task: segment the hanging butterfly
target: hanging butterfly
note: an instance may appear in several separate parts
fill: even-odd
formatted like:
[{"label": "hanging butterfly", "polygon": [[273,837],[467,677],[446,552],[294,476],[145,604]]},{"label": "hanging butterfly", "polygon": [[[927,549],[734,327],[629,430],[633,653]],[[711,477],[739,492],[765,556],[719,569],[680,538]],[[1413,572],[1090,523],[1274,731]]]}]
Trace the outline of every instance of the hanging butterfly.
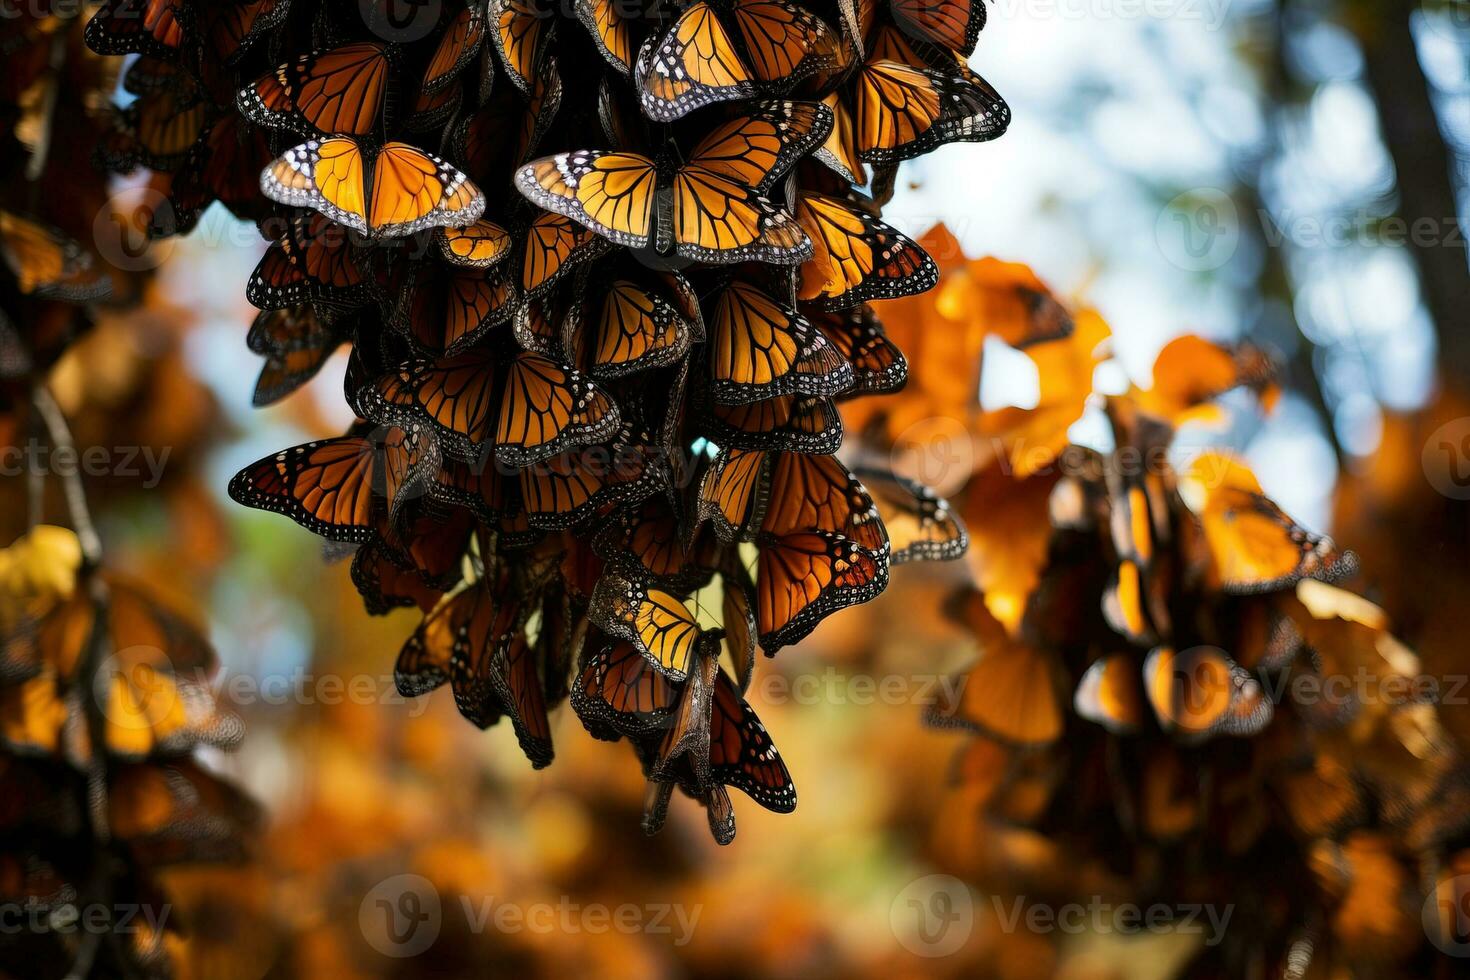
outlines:
[{"label": "hanging butterfly", "polygon": [[525,94],[531,94],[544,56],[557,22],[555,14],[544,7],[540,0],[489,0],[489,13],[492,24],[491,36],[503,67],[513,83]]},{"label": "hanging butterfly", "polygon": [[[727,122],[704,137],[665,185],[658,164],[640,154],[604,151],[577,151],[539,159],[516,171],[516,187],[538,207],[564,214],[618,244],[637,250],[654,246],[658,252],[710,263],[754,261],[793,265],[810,257],[812,246],[794,219],[765,196],[780,176],[826,134],[831,116],[819,105],[790,102],[757,103],[751,114]],[[667,206],[656,209],[656,202],[667,193]]]},{"label": "hanging butterfly", "polygon": [[827,311],[811,304],[801,308],[801,312],[848,361],[853,371],[853,386],[838,397],[849,398],[867,394],[891,393],[902,389],[907,381],[907,362],[902,352],[888,337],[881,323],[867,304],[860,304],[842,311]]},{"label": "hanging butterfly", "polygon": [[891,472],[873,467],[860,467],[853,473],[872,496],[891,545],[891,563],[896,565],[914,561],[949,561],[962,557],[968,547],[968,535],[963,523],[948,503],[927,487]]},{"label": "hanging butterfly", "polygon": [[503,358],[479,348],[435,360],[412,360],[357,394],[368,414],[412,422],[423,418],[433,423],[442,440],[460,457],[471,458],[491,439],[497,457],[509,466],[524,466],[577,446],[598,442],[611,436],[621,423],[617,407],[608,396],[578,374],[539,355],[525,351]]},{"label": "hanging butterfly", "polygon": [[1255,476],[1239,462],[1219,453],[1206,453],[1197,458],[1179,489],[1201,524],[1220,589],[1232,594],[1248,594],[1277,590],[1307,577],[1332,582],[1354,573],[1357,562],[1352,552],[1339,552],[1331,539],[1303,529],[1264,494]]},{"label": "hanging butterfly", "polygon": [[[699,430],[715,445],[740,449],[781,451],[826,455],[835,454],[842,445],[843,427],[840,414],[831,399],[815,396],[791,395],[770,398],[746,404],[728,406],[695,402]],[[707,398],[709,393],[703,392],[698,397]]]},{"label": "hanging butterfly", "polygon": [[386,45],[361,41],[328,50],[309,53],[272,71],[238,92],[236,100],[241,113],[252,122],[268,128],[285,128],[324,136],[339,135],[366,136],[378,125],[389,73],[389,60]]},{"label": "hanging butterfly", "polygon": [[476,223],[485,208],[485,197],[465,175],[437,157],[402,142],[387,142],[369,164],[355,139],[343,137],[309,141],[287,151],[261,174],[261,189],[268,198],[290,206],[311,208],[368,238],[405,237],[432,227],[464,227]]},{"label": "hanging butterfly", "polygon": [[758,82],[792,84],[828,64],[822,56],[827,26],[816,16],[796,4],[778,0],[736,0],[729,9],[749,60],[750,69],[712,5],[701,1],[689,5],[663,36],[649,38],[638,54],[634,72],[644,113],[658,122],[672,122],[703,106],[723,101],[753,98]]},{"label": "hanging butterfly", "polygon": [[751,540],[759,534],[777,537],[795,532],[822,531],[839,534],[874,554],[887,554],[888,540],[882,519],[869,492],[836,457],[798,453],[768,453],[726,448],[714,459],[701,482],[697,519],[710,520],[723,540]]},{"label": "hanging butterfly", "polygon": [[209,50],[223,57],[226,65],[233,66],[243,59],[258,41],[281,27],[290,9],[290,0],[244,0],[244,2],[203,6],[196,11],[201,18],[202,33],[209,38]]},{"label": "hanging butterfly", "polygon": [[814,244],[814,255],[802,266],[798,297],[826,310],[840,310],[872,300],[892,299],[924,292],[938,284],[938,268],[922,247],[854,203],[821,194],[802,194],[797,201],[796,217]]},{"label": "hanging butterfly", "polygon": [[565,215],[549,211],[541,211],[530,223],[523,247],[522,272],[522,290],[527,298],[535,297],[546,291],[576,266],[605,252],[611,247],[608,240],[583,227]]},{"label": "hanging butterfly", "polygon": [[580,296],[574,301],[562,327],[561,346],[572,353],[573,363],[593,377],[608,380],[682,361],[694,341],[703,337],[698,301],[687,281],[674,272],[660,277],[624,264],[579,283]]},{"label": "hanging butterfly", "polygon": [[910,37],[943,47],[957,54],[968,57],[973,53],[979,34],[986,22],[986,9],[983,0],[887,0],[883,5],[895,24]]},{"label": "hanging butterfly", "polygon": [[432,95],[447,87],[476,57],[484,39],[486,26],[484,4],[472,3],[457,13],[443,33],[434,54],[425,71],[420,90],[427,95]]},{"label": "hanging butterfly", "polygon": [[507,574],[497,583],[483,578],[445,599],[425,617],[423,623],[404,645],[394,670],[398,691],[407,698],[421,696],[449,681],[460,714],[481,728],[487,728],[508,714],[524,752],[534,768],[543,768],[552,761],[553,751],[542,685],[522,629],[527,614],[525,597],[514,594],[519,586]]},{"label": "hanging butterfly", "polygon": [[761,534],[757,539],[759,550],[756,605],[760,644],[769,655],[808,636],[830,613],[875,599],[887,587],[889,559],[886,546],[879,551],[868,550],[842,534],[818,530],[777,535]]},{"label": "hanging butterfly", "polygon": [[363,542],[372,535],[383,513],[391,514],[422,493],[426,476],[437,468],[432,442],[419,432],[390,426],[375,430],[359,424],[349,435],[299,445],[262,459],[239,471],[228,486],[230,497],[244,506],[280,513],[321,537],[334,541]]},{"label": "hanging butterfly", "polygon": [[572,707],[589,733],[602,740],[615,741],[624,736],[649,734],[666,728],[678,695],[676,685],[651,664],[632,644],[625,641],[604,641],[602,646],[587,659],[571,692]]},{"label": "hanging butterfly", "polygon": [[246,299],[261,310],[273,310],[310,303],[333,309],[350,308],[366,302],[371,284],[359,268],[357,253],[346,228],[319,214],[301,213],[287,223],[283,234],[266,252],[247,282]]},{"label": "hanging butterfly", "polygon": [[923,66],[920,59],[910,54],[903,61],[874,56],[863,64],[856,76],[856,92],[853,106],[855,142],[859,158],[874,165],[887,165],[920,156],[942,145],[958,141],[986,141],[1000,136],[1010,126],[1010,108],[989,84],[957,63],[943,69]]},{"label": "hanging butterfly", "polygon": [[712,398],[721,404],[743,404],[768,398],[796,394],[821,397],[834,397],[852,386],[852,367],[806,318],[749,283],[736,280],[714,297],[708,353]]},{"label": "hanging butterfly", "polygon": [[165,60],[175,58],[184,42],[191,15],[190,6],[183,0],[106,0],[87,23],[85,30],[85,44],[99,55],[114,55],[141,54]]},{"label": "hanging butterfly", "polygon": [[308,304],[259,312],[247,337],[247,346],[255,353],[265,357],[266,361],[255,387],[251,403],[259,408],[281,400],[314,378],[329,358],[347,338],[338,330],[322,323]]}]

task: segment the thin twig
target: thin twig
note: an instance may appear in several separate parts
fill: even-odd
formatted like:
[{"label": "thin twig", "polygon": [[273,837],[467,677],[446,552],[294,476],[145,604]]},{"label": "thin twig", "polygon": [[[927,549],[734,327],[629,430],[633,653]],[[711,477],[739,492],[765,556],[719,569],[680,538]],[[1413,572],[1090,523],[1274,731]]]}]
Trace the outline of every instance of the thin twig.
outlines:
[{"label": "thin twig", "polygon": [[[59,474],[67,504],[71,525],[79,540],[86,566],[96,566],[101,560],[101,542],[91,518],[79,472],[73,469]],[[42,382],[32,389],[32,401],[46,428],[53,456],[60,450],[66,450],[73,459],[77,458],[74,440],[64,415],[47,387]]]}]

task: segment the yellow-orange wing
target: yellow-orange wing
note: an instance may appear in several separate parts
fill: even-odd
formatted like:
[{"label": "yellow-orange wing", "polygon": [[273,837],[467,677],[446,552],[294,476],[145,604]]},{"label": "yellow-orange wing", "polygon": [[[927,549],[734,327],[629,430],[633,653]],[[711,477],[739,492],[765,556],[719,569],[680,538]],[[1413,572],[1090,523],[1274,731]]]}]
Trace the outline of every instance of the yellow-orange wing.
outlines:
[{"label": "yellow-orange wing", "polygon": [[652,240],[657,174],[652,160],[638,154],[595,151],[575,151],[535,160],[518,170],[515,177],[516,186],[524,196],[543,209],[569,217],[615,243],[636,249],[646,248]]},{"label": "yellow-orange wing", "polygon": [[716,297],[710,321],[709,358],[712,397],[722,404],[742,404],[778,396],[798,394],[831,397],[849,388],[854,380],[851,364],[799,313],[748,283],[735,281]]},{"label": "yellow-orange wing", "polygon": [[955,68],[954,72],[918,67],[899,61],[876,58],[865,63],[858,75],[855,110],[856,145],[861,159],[874,164],[889,164],[921,155],[947,142],[991,140],[1004,132],[1010,121],[1010,109],[997,93],[978,77]]},{"label": "yellow-orange wing", "polygon": [[611,436],[621,423],[617,405],[602,391],[578,373],[535,353],[523,351],[511,362],[502,393],[495,443],[496,455],[511,466],[525,466],[574,447],[600,441]]},{"label": "yellow-orange wing", "polygon": [[754,82],[736,50],[731,38],[710,4],[698,2],[688,7],[662,39],[651,37],[640,52],[635,69],[642,107],[649,117],[660,122],[671,122],[701,107],[722,101],[751,98],[755,92]]},{"label": "yellow-orange wing", "polygon": [[485,198],[466,176],[437,157],[398,141],[386,144],[373,163],[370,196],[366,179],[367,163],[355,139],[344,137],[308,141],[287,151],[263,172],[260,186],[267,197],[290,206],[312,208],[336,222],[370,237],[394,237],[411,235],[431,227],[463,227],[475,223],[484,210]]},{"label": "yellow-orange wing", "polygon": [[328,135],[368,135],[378,124],[390,64],[384,44],[363,42],[305,55],[280,67],[239,91],[236,102],[247,119],[266,128],[290,128]]}]

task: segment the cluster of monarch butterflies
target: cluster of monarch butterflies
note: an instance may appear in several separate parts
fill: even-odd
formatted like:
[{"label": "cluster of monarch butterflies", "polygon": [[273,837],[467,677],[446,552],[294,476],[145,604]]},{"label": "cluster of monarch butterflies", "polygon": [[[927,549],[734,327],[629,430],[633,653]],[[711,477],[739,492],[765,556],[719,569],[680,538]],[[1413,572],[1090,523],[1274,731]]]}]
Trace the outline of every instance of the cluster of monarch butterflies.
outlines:
[{"label": "cluster of monarch butterflies", "polygon": [[769,655],[807,635],[829,614],[879,595],[894,562],[958,557],[966,534],[942,500],[885,470],[854,474],[837,457],[844,435],[838,401],[900,389],[908,366],[868,304],[932,288],[938,272],[923,248],[879,217],[899,163],[950,142],[991,140],[1009,125],[1007,105],[967,64],[985,17],[981,0],[647,0],[458,0],[421,6],[401,0],[107,0],[87,25],[88,43],[101,54],[138,54],[121,80],[131,99],[98,159],[117,170],[148,168],[168,201],[151,222],[158,236],[188,231],[212,201],[257,224],[271,244],[246,287],[259,313],[247,339],[266,360],[255,401],[269,404],[309,381],[338,347],[350,345],[345,395],[360,421],[344,436],[290,448],[244,469],[229,487],[238,502],[282,514],[323,537],[357,546],[351,572],[371,612],[416,605],[425,616],[396,665],[400,689],[417,695],[447,682],[463,715],[483,727],[507,716],[533,766],[552,759],[549,711],[566,697],[593,735],[633,743],[651,783],[647,828],[658,828],[674,787],[703,802],[721,843],[735,834],[727,785],[777,811],[795,806],[791,775],[745,699],[758,645]]},{"label": "cluster of monarch butterflies", "polygon": [[[1199,949],[1186,975],[1356,975],[1371,967],[1429,976],[1433,936],[1455,937],[1458,924],[1419,921],[1427,902],[1461,901],[1470,836],[1470,775],[1437,718],[1414,656],[1388,632],[1383,610],[1336,584],[1356,571],[1354,556],[1298,524],[1267,496],[1251,469],[1230,453],[1205,450],[1183,465],[1192,446],[1175,434],[1227,419],[1221,396],[1232,395],[1237,421],[1270,410],[1276,396],[1271,360],[1259,348],[1180,337],[1159,352],[1152,387],[1104,396],[1092,390],[1093,367],[1106,353],[1106,329],[1092,312],[1069,313],[1031,276],[999,276],[972,308],[994,315],[1019,294],[1032,325],[1021,337],[1038,365],[1081,364],[1070,400],[1045,390],[1036,410],[1000,409],[975,423],[1011,455],[979,466],[951,500],[967,523],[978,581],[942,598],[945,614],[979,643],[979,659],[928,709],[931,724],[974,733],[956,761],[954,789],[938,820],[946,853],[986,891],[1084,901],[1095,889],[1179,908],[1211,903],[1236,910],[1222,941]],[[950,312],[972,302],[962,295],[990,272],[976,264],[943,273],[940,294]],[[1070,444],[1065,434],[1089,406],[1107,426],[1106,449]],[[920,383],[866,422],[874,435],[905,423],[902,401],[937,398]]]}]

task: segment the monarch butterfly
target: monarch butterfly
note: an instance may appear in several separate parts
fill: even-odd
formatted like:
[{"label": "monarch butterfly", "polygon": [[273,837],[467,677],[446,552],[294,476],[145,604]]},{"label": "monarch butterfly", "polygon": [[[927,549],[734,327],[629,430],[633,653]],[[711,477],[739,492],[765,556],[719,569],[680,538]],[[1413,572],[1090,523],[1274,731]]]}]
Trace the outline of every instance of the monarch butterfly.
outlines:
[{"label": "monarch butterfly", "polygon": [[406,697],[421,696],[449,681],[459,712],[482,729],[492,726],[504,715],[509,714],[522,747],[535,769],[549,764],[552,757],[551,739],[542,688],[521,629],[525,618],[524,605],[509,580],[493,583],[483,578],[447,598],[431,611],[402,648],[394,671],[398,691]]},{"label": "monarch butterfly", "polygon": [[141,54],[166,60],[174,56],[183,44],[193,11],[184,0],[107,0],[86,25],[84,38],[86,45],[99,55]]},{"label": "monarch butterfly", "polygon": [[376,530],[381,513],[396,511],[435,468],[432,443],[420,434],[390,426],[379,433],[356,431],[346,436],[303,444],[261,459],[238,472],[227,487],[232,499],[245,506],[282,514],[316,534],[333,541],[364,542]]},{"label": "monarch butterfly", "polygon": [[1217,412],[1219,407],[1208,405],[1215,399],[1238,386],[1249,386],[1269,403],[1277,367],[1265,351],[1251,344],[1221,345],[1190,334],[1172,339],[1159,353],[1154,362],[1152,387],[1137,396],[1140,410],[1179,425],[1197,411],[1202,414]]},{"label": "monarch butterfly", "polygon": [[699,587],[710,579],[717,565],[713,535],[701,534],[696,526],[692,535],[684,535],[679,513],[663,494],[654,494],[636,507],[629,507],[613,517],[594,539],[594,549],[629,578],[640,580],[671,593],[683,593]]},{"label": "monarch butterfly", "polygon": [[[566,215],[618,244],[639,250],[655,245],[659,252],[710,263],[754,261],[793,265],[811,256],[811,244],[794,219],[765,196],[777,178],[826,134],[831,117],[821,105],[791,102],[763,102],[750,113],[719,126],[696,145],[687,163],[678,169],[666,191],[660,189],[659,167],[652,159],[633,153],[582,150],[539,159],[516,171],[516,187],[537,206]],[[655,200],[664,192],[671,195],[667,214],[655,215]]]},{"label": "monarch butterfly", "polygon": [[522,289],[528,298],[542,294],[579,264],[604,252],[610,247],[608,240],[581,226],[565,215],[543,210],[530,223],[523,248]]},{"label": "monarch butterfly", "polygon": [[321,215],[307,213],[297,215],[286,226],[281,238],[266,251],[247,283],[246,297],[251,304],[262,310],[273,310],[310,303],[329,308],[349,308],[365,303],[370,285],[358,268],[357,251],[344,227]]},{"label": "monarch butterfly", "polygon": [[234,66],[259,39],[280,27],[290,9],[290,0],[245,0],[237,3],[206,7],[196,10],[203,19],[205,32],[210,39],[210,50],[224,57],[226,65]]},{"label": "monarch butterfly", "polygon": [[851,114],[836,92],[831,92],[823,99],[823,103],[833,115],[833,126],[823,143],[813,151],[813,158],[825,165],[851,184],[860,186],[868,184],[868,175],[857,145],[855,125]]},{"label": "monarch butterfly", "polygon": [[[614,378],[670,364],[682,359],[690,347],[695,334],[685,312],[664,290],[647,285],[645,277],[619,276],[589,289],[581,302],[574,303],[564,328],[564,336],[570,338],[576,363],[591,376],[602,378]],[[672,291],[690,288],[680,279],[663,284]]]},{"label": "monarch butterfly", "polygon": [[854,108],[855,143],[859,157],[868,163],[884,166],[922,155],[944,144],[957,141],[983,141],[998,137],[1009,127],[1010,109],[997,92],[981,79],[956,64],[947,70],[915,66],[912,54],[900,61],[878,56],[865,61],[857,75]]},{"label": "monarch butterfly", "polygon": [[863,466],[854,472],[874,501],[891,546],[891,563],[897,565],[912,561],[949,561],[963,556],[968,546],[968,535],[963,523],[946,501],[924,486],[886,470]]},{"label": "monarch butterfly", "polygon": [[476,56],[484,39],[485,27],[484,4],[473,3],[457,13],[445,31],[424,73],[421,90],[424,94],[431,95],[445,88]]},{"label": "monarch butterfly", "polygon": [[335,134],[365,136],[377,127],[386,87],[389,67],[387,49],[383,44],[363,42],[307,54],[259,78],[256,82],[239,90],[236,101],[242,114],[250,121],[269,128],[286,128],[329,136]]},{"label": "monarch butterfly", "polygon": [[477,269],[491,268],[507,258],[510,254],[511,240],[509,233],[493,222],[483,219],[463,228],[439,228],[434,237],[441,257],[452,264]]},{"label": "monarch butterfly", "polygon": [[733,41],[711,7],[702,1],[688,7],[662,38],[650,38],[639,52],[634,71],[644,112],[651,118],[661,122],[671,122],[700,107],[721,101],[752,98],[756,87],[734,48]]},{"label": "monarch butterfly", "polygon": [[605,571],[594,592],[589,613],[594,623],[610,636],[630,642],[654,665],[672,680],[682,681],[688,678],[698,642],[705,634],[694,614],[677,595],[626,577],[614,571]]},{"label": "monarch butterfly", "polygon": [[626,76],[631,72],[637,51],[633,36],[633,19],[625,16],[617,0],[574,0],[575,14],[588,31],[598,51],[611,66]]},{"label": "monarch butterfly", "polygon": [[882,552],[888,543],[883,524],[869,492],[836,457],[793,453],[765,453],[726,448],[711,465],[700,487],[699,519],[711,519],[718,533],[726,540],[754,537],[758,532],[776,536],[797,532],[820,530],[840,534],[870,552]]},{"label": "monarch butterfly", "polygon": [[838,310],[876,299],[892,299],[924,292],[939,283],[938,267],[919,244],[850,202],[826,195],[804,194],[797,199],[796,217],[814,244],[813,256],[802,266],[798,297],[826,310]]},{"label": "monarch butterfly", "polygon": [[860,304],[843,311],[828,311],[809,305],[801,309],[803,313],[847,360],[853,371],[853,386],[841,394],[839,398],[849,398],[867,394],[880,394],[901,390],[907,381],[907,362],[899,348],[889,340],[882,324],[868,305]]},{"label": "monarch butterfly", "polygon": [[498,271],[487,272],[473,268],[446,268],[426,263],[410,273],[399,294],[399,302],[389,322],[427,352],[455,354],[475,343],[489,328],[507,322],[516,311],[515,290],[507,275]]},{"label": "monarch butterfly", "polygon": [[111,292],[110,279],[93,270],[93,258],[80,245],[57,230],[11,212],[0,209],[0,253],[21,294],[78,303],[89,302],[103,298]]},{"label": "monarch butterfly", "polygon": [[577,373],[529,351],[516,354],[498,371],[493,353],[478,349],[440,359],[411,361],[358,394],[363,403],[393,417],[427,418],[460,456],[473,457],[480,445],[493,436],[496,456],[510,466],[524,466],[576,446],[602,441],[616,431],[621,422],[617,407],[608,396]]},{"label": "monarch butterfly", "polygon": [[650,491],[656,471],[638,445],[648,443],[647,433],[635,434],[626,426],[610,444],[573,449],[519,470],[521,496],[528,522],[536,527],[555,529],[569,527],[615,501],[631,499]]},{"label": "monarch butterfly", "polygon": [[722,669],[716,674],[710,728],[709,755],[711,781],[717,784],[732,786],[744,792],[764,808],[779,813],[793,812],[797,803],[796,789],[786,766],[764,726]]},{"label": "monarch butterfly", "polygon": [[1252,735],[1263,729],[1273,715],[1272,703],[1254,678],[1222,652],[1211,647],[1198,647],[1178,652],[1169,647],[1156,647],[1144,662],[1144,688],[1156,716],[1164,730],[1192,737],[1202,737],[1218,732],[1236,735]]},{"label": "monarch butterfly", "polygon": [[[986,9],[982,0],[887,0],[886,8],[894,23],[908,35],[922,41],[941,46],[960,55],[968,56],[973,53],[979,34],[986,22]],[[862,0],[866,9],[864,19],[871,20],[874,0]]]},{"label": "monarch butterfly", "polygon": [[730,10],[754,71],[748,67],[712,6],[702,1],[691,4],[661,38],[650,37],[639,52],[634,71],[644,112],[658,122],[671,122],[699,108],[721,101],[753,97],[757,82],[792,84],[824,66],[826,24],[808,11],[784,0],[736,0]]},{"label": "monarch butterfly", "polygon": [[524,93],[531,94],[544,53],[558,20],[536,0],[489,0],[489,13],[493,25],[492,38],[503,67],[513,83]]},{"label": "monarch butterfly", "polygon": [[[143,90],[131,104],[119,111],[115,135],[121,143],[102,149],[99,155],[108,168],[121,172],[130,171],[140,165],[159,171],[172,171],[180,165],[205,129],[210,117],[210,107],[196,83],[180,70],[170,65],[151,71],[156,62],[141,59],[127,77]],[[150,69],[147,86],[137,84],[139,66]]]},{"label": "monarch butterfly", "polygon": [[[416,607],[427,614],[442,598],[444,591],[399,554],[397,549],[379,532],[375,534],[355,552],[351,567],[351,576],[369,615],[382,615],[401,607]],[[424,521],[414,529],[430,536],[441,525],[436,515],[433,521]],[[463,547],[455,560],[457,566],[463,552]]]},{"label": "monarch butterfly", "polygon": [[1254,475],[1237,461],[1217,453],[1206,453],[1196,459],[1180,489],[1201,524],[1220,589],[1228,593],[1247,594],[1276,590],[1305,578],[1334,581],[1352,573],[1357,563],[1352,552],[1339,552],[1330,538],[1317,535],[1299,526],[1263,493]]},{"label": "monarch butterfly", "polygon": [[[432,227],[465,227],[478,221],[485,207],[485,197],[466,176],[439,158],[401,142],[387,142],[369,165],[355,139],[343,137],[309,141],[289,150],[261,174],[261,187],[266,196],[280,203],[317,210],[325,216],[370,238],[407,236]],[[364,179],[370,168],[371,180]]]},{"label": "monarch butterfly", "polygon": [[709,355],[712,397],[722,404],[741,404],[782,395],[835,396],[851,386],[853,377],[852,367],[806,318],[749,283],[736,280],[721,291],[713,301]]},{"label": "monarch butterfly", "polygon": [[266,356],[266,363],[257,381],[252,400],[256,408],[272,404],[293,392],[313,378],[345,338],[336,330],[321,324],[310,306],[291,306],[279,310],[263,311],[257,315],[247,338],[247,344],[253,352]]},{"label": "monarch butterfly", "polygon": [[807,636],[827,616],[841,609],[872,600],[887,587],[889,562],[886,547],[877,552],[864,548],[843,535],[823,530],[812,530],[778,536],[763,534],[756,539],[760,549],[757,577],[757,615],[760,644],[768,655]]},{"label": "monarch butterfly", "polygon": [[792,395],[775,397],[743,405],[729,406],[715,405],[706,407],[701,419],[703,431],[715,445],[741,449],[782,451],[826,455],[836,453],[842,444],[843,429],[840,414],[830,398]]},{"label": "monarch butterfly", "polygon": [[664,729],[668,724],[678,693],[676,685],[653,666],[632,644],[625,641],[609,641],[587,659],[571,692],[572,707],[589,733],[600,739],[614,741],[626,735],[646,734]]}]

